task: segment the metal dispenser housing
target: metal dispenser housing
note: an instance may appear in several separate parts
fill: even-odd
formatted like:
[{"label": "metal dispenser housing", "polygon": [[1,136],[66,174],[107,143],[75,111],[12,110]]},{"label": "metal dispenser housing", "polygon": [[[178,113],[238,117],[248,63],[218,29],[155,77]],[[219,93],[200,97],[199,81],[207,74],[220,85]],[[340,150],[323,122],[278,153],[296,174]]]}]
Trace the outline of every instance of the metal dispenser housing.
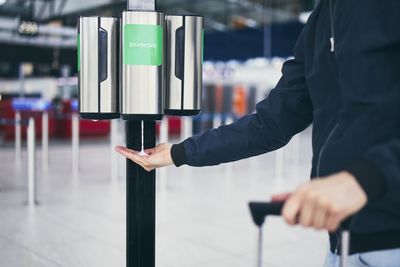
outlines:
[{"label": "metal dispenser housing", "polygon": [[123,11],[122,16],[121,32],[122,38],[121,44],[122,60],[121,65],[122,74],[121,105],[121,115],[124,120],[158,120],[162,119],[164,109],[165,73],[165,48],[164,39],[165,17],[164,13],[151,11]]},{"label": "metal dispenser housing", "polygon": [[203,39],[204,19],[202,16],[188,15],[166,15],[167,40],[166,43],[167,56],[166,101],[165,114],[183,116],[190,116],[199,114],[201,109],[202,101],[202,75],[203,53]]},{"label": "metal dispenser housing", "polygon": [[78,50],[79,108],[80,116],[85,119],[99,120],[106,119],[114,119],[119,117],[119,98],[118,94],[119,82],[119,76],[118,72],[119,66],[119,19],[110,17],[80,17],[78,24]]}]

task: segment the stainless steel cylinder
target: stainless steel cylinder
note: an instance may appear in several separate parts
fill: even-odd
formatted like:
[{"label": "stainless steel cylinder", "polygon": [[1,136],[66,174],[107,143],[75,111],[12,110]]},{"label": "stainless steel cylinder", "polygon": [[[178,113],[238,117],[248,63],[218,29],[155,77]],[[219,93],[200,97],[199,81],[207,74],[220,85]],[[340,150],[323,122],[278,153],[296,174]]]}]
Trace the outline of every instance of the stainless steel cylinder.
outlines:
[{"label": "stainless steel cylinder", "polygon": [[203,53],[203,40],[204,18],[200,16],[186,15],[166,15],[166,22],[167,36],[166,40],[167,60],[166,93],[165,114],[174,115],[187,116],[196,115],[200,112],[202,103],[202,75]]},{"label": "stainless steel cylinder", "polygon": [[119,18],[99,17],[94,17],[80,17],[78,25],[78,61],[79,83],[79,110],[81,118],[98,120],[105,119],[113,119],[119,117],[119,76],[118,72],[119,66]]},{"label": "stainless steel cylinder", "polygon": [[165,17],[163,13],[150,11],[124,11],[122,14],[121,32],[122,36],[121,48],[122,52],[122,83],[120,103],[121,103],[121,115],[124,120],[158,120],[162,119],[164,107],[165,70],[165,46],[164,37]]}]

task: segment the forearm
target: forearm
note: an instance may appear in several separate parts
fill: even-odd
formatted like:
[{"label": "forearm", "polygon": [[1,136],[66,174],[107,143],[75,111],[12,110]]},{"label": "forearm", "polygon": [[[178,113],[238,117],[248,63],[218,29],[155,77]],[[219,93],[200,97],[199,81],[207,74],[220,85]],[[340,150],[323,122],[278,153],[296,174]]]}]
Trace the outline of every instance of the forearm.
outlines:
[{"label": "forearm", "polygon": [[278,149],[288,143],[292,136],[308,127],[312,121],[312,110],[308,94],[299,88],[299,91],[293,90],[290,95],[286,95],[284,90],[276,89],[271,93],[269,97],[261,102],[257,106],[257,113],[248,115],[229,125],[209,130],[200,135],[192,137],[179,144],[173,146],[172,151],[172,155],[175,165],[179,166],[185,164],[192,166],[210,166],[242,159],[258,155]]},{"label": "forearm", "polygon": [[242,159],[262,154],[279,148],[287,143],[290,138],[282,135],[281,138],[268,138],[268,131],[255,113],[244,117],[232,124],[209,130],[200,135],[192,137],[179,144],[173,145],[171,153],[175,165],[179,166],[185,164],[192,166],[210,166]]}]

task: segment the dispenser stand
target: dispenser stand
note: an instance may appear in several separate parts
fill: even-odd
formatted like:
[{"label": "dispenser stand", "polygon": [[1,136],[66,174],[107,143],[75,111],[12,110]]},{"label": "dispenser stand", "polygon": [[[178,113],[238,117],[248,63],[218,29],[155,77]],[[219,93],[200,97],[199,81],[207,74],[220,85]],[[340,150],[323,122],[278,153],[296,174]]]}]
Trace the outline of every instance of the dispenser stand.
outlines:
[{"label": "dispenser stand", "polygon": [[[155,252],[156,210],[156,171],[149,172],[145,171],[142,167],[127,159],[126,176],[126,227],[127,231],[126,238],[126,253],[127,267],[155,267]],[[142,132],[141,121],[126,121],[126,137],[127,147],[137,151],[141,151],[142,139]],[[145,121],[144,124],[143,144],[145,149],[152,148],[156,145],[156,121]],[[127,0],[127,4],[128,10],[136,10],[153,8],[156,9],[156,0]]]},{"label": "dispenser stand", "polygon": [[[145,171],[142,167],[127,159],[126,180],[126,202],[127,244],[126,249],[127,263],[126,267],[155,267],[155,236],[156,214],[156,175],[155,171],[149,172]],[[127,147],[140,152],[142,143],[141,125],[141,121],[126,121],[126,133]],[[154,147],[156,142],[156,123],[153,121],[144,121],[144,147],[145,149]]]}]

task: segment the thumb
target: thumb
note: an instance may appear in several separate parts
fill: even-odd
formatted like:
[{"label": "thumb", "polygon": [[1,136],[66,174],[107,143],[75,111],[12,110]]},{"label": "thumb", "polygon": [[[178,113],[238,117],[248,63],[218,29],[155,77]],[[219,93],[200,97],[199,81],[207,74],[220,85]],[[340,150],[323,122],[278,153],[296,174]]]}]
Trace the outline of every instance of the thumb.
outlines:
[{"label": "thumb", "polygon": [[274,202],[284,202],[290,197],[292,193],[283,193],[279,194],[273,195],[271,201]]}]

